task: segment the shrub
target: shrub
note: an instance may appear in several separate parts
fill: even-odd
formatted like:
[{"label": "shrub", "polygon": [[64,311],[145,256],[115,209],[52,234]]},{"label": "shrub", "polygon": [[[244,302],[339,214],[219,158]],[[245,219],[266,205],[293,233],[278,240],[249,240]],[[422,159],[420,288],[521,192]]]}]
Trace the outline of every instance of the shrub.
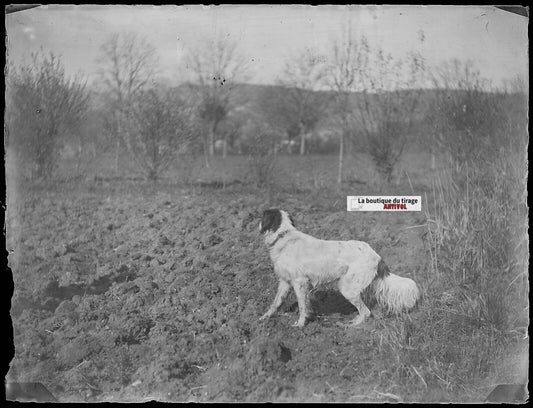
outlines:
[{"label": "shrub", "polygon": [[76,128],[88,110],[88,95],[85,90],[85,85],[80,78],[69,79],[66,75],[60,58],[51,53],[47,57],[42,50],[39,54],[32,54],[32,59],[29,64],[11,68],[7,80],[7,100],[6,119],[8,131],[8,143],[13,145],[16,149],[31,166],[31,178],[41,178],[50,179],[56,167],[61,146],[59,142],[60,136],[68,130]]},{"label": "shrub", "polygon": [[246,169],[253,182],[258,186],[273,185],[274,170],[276,166],[277,156],[277,151],[276,149],[277,143],[280,139],[280,135],[272,130],[268,126],[259,124],[247,129],[246,140],[247,164]]},{"label": "shrub", "polygon": [[152,89],[144,92],[140,92],[131,105],[129,113],[130,119],[128,123],[128,130],[126,140],[128,148],[136,162],[146,175],[149,180],[157,180],[161,174],[165,170],[175,161],[180,158],[187,162],[186,158],[193,158],[198,150],[197,146],[199,139],[198,132],[194,125],[194,116],[190,107],[170,92],[160,93]]}]

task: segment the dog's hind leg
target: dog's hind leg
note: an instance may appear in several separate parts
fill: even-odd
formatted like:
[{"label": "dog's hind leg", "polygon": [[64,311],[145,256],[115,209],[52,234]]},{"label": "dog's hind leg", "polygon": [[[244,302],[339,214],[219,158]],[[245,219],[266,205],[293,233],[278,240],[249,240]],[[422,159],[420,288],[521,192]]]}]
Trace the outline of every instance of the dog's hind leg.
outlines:
[{"label": "dog's hind leg", "polygon": [[292,282],[295,292],[297,298],[299,310],[299,318],[297,322],[292,326],[297,327],[303,327],[305,324],[310,312],[309,296],[309,292],[308,288],[309,282],[305,279],[298,279]]},{"label": "dog's hind leg", "polygon": [[266,319],[273,315],[282,304],[289,291],[291,287],[290,283],[282,279],[279,282],[277,293],[273,302],[268,310],[264,315],[260,317],[260,321]]},{"label": "dog's hind leg", "polygon": [[362,283],[350,278],[351,276],[347,275],[339,280],[339,290],[344,297],[354,305],[357,309],[359,314],[346,326],[355,326],[361,324],[371,313],[370,311],[363,301],[361,295],[361,293],[367,285],[362,284]]},{"label": "dog's hind leg", "polygon": [[370,311],[363,301],[360,294],[347,299],[357,308],[359,313],[347,326],[356,326],[362,323],[371,313]]}]

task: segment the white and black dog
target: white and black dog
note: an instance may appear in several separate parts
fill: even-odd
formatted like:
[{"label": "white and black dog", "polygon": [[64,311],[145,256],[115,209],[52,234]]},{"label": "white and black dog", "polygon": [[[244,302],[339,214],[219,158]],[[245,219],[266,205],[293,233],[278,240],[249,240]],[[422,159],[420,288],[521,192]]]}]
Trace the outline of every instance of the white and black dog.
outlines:
[{"label": "white and black dog", "polygon": [[354,326],[362,323],[371,312],[363,301],[361,295],[366,288],[372,289],[379,305],[394,313],[413,308],[419,297],[418,287],[413,280],[392,274],[381,258],[367,243],[360,241],[331,241],[318,239],[297,230],[294,222],[287,212],[275,208],[264,211],[259,227],[269,251],[275,273],[279,279],[279,285],[274,301],[268,310],[260,319],[269,318],[279,308],[292,286],[297,297],[300,317],[294,326],[303,328],[310,313],[309,300],[309,285],[315,287],[336,281],[339,292],[358,309],[359,315],[347,326]]}]

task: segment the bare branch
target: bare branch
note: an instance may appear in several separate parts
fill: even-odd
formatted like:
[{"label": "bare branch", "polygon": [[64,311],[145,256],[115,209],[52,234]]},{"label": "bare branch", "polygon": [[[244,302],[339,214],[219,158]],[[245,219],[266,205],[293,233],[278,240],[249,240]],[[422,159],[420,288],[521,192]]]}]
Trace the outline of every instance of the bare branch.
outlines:
[{"label": "bare branch", "polygon": [[59,137],[69,129],[73,129],[79,125],[87,111],[89,98],[88,94],[85,89],[86,83],[81,77],[67,78],[60,58],[51,53],[47,57],[42,49],[40,53],[32,54],[31,64],[11,69],[7,82],[8,93],[11,98],[9,102],[9,128],[15,144],[35,167],[35,176],[50,178],[57,163],[56,159],[59,151]]},{"label": "bare branch", "polygon": [[237,84],[249,78],[249,69],[244,58],[239,52],[237,42],[222,37],[207,41],[197,48],[188,50],[185,58],[185,62],[193,78],[193,84],[190,89],[197,93],[199,114],[207,122],[208,130],[205,135],[204,145],[206,149],[206,157],[214,154],[214,144],[219,124],[226,118],[231,109],[233,95]]}]

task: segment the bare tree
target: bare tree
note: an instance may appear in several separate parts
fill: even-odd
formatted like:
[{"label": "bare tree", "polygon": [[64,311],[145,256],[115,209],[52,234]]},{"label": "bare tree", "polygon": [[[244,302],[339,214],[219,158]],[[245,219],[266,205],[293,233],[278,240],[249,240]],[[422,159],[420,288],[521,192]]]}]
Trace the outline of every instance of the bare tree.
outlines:
[{"label": "bare tree", "polygon": [[270,110],[288,126],[289,134],[291,129],[297,131],[297,135],[300,140],[300,155],[304,155],[306,150],[306,136],[313,131],[323,115],[328,99],[322,94],[316,92],[321,86],[325,73],[324,58],[312,50],[307,49],[286,61],[282,75],[277,82],[286,88],[278,92],[279,97],[271,103]]},{"label": "bare tree", "polygon": [[324,59],[317,53],[311,50],[306,50],[286,60],[283,72],[276,82],[278,86],[267,88],[262,94],[259,101],[261,111],[266,120],[288,135],[289,139],[298,138],[300,142],[300,155],[306,154],[306,138],[316,127],[323,115],[329,101],[325,93],[318,92],[324,77]]},{"label": "bare tree", "polygon": [[225,121],[220,124],[219,132],[222,137],[223,142],[222,149],[222,157],[225,158],[227,157],[228,147],[235,148],[235,145],[242,133],[243,127],[249,117],[249,112],[245,107],[240,109],[233,109],[229,112]]},{"label": "bare tree", "polygon": [[274,173],[277,163],[277,148],[281,139],[281,134],[273,127],[266,123],[259,120],[251,121],[244,125],[242,130],[245,141],[245,149],[247,156],[247,163],[246,170],[247,174],[258,187],[271,186],[274,181]]},{"label": "bare tree", "polygon": [[130,101],[130,119],[125,125],[128,135],[127,141],[128,149],[133,155],[136,162],[145,173],[148,179],[153,181],[157,180],[163,171],[180,156],[193,157],[196,151],[195,144],[197,139],[193,109],[171,91],[159,92],[153,89],[138,92],[134,99]]},{"label": "bare tree", "polygon": [[366,39],[362,37],[360,49],[361,53],[360,64],[361,71],[358,80],[362,92],[358,94],[354,111],[354,117],[360,128],[367,138],[369,150],[379,173],[390,183],[395,166],[401,158],[407,141],[418,114],[417,109],[420,105],[422,91],[420,86],[425,72],[424,60],[418,53],[409,53],[403,58],[398,58],[384,52],[378,47],[370,48]]},{"label": "bare tree", "polygon": [[390,182],[394,167],[401,157],[409,133],[416,117],[416,109],[420,100],[420,85],[425,69],[423,60],[417,53],[410,53],[404,58],[394,58],[375,45],[372,49],[364,36],[356,40],[349,27],[342,32],[340,40],[335,41],[332,46],[333,54],[328,76],[330,88],[335,91],[337,98],[337,108],[341,131],[339,158],[338,184],[342,182],[342,162],[345,140],[357,141],[362,136],[366,137],[370,153],[380,173]]},{"label": "bare tree", "polygon": [[185,60],[188,70],[192,71],[193,81],[192,89],[198,94],[198,108],[200,116],[207,124],[208,128],[204,140],[204,153],[207,167],[209,165],[208,156],[214,155],[214,145],[219,124],[226,118],[231,108],[231,97],[237,82],[245,80],[248,76],[247,64],[244,57],[240,54],[237,43],[225,38],[220,37],[215,40],[206,41],[200,46],[188,50]]},{"label": "bare tree", "polygon": [[156,72],[157,60],[155,48],[144,38],[132,33],[125,34],[112,34],[100,49],[100,54],[97,60],[100,64],[100,77],[106,89],[110,93],[111,99],[109,103],[108,122],[115,122],[108,128],[116,130],[115,141],[115,172],[118,173],[119,167],[119,155],[121,143],[127,136],[124,132],[124,124],[127,120],[130,102],[139,94],[143,92],[153,81]]},{"label": "bare tree", "polygon": [[337,179],[338,184],[342,184],[342,178],[344,151],[346,139],[353,131],[353,123],[350,116],[353,108],[351,94],[356,89],[358,76],[361,68],[361,53],[359,49],[359,44],[352,35],[351,26],[343,27],[340,38],[333,41],[332,46],[332,53],[330,62],[327,68],[326,81],[329,88],[334,91],[335,97],[335,102],[339,127],[339,157]]},{"label": "bare tree", "polygon": [[79,77],[67,78],[60,58],[51,53],[47,56],[42,49],[39,53],[32,54],[31,63],[17,67],[12,66],[7,77],[7,91],[8,95],[6,112],[9,138],[8,143],[12,142],[32,165],[32,178],[37,177],[50,178],[55,170],[60,149],[59,138],[67,129],[75,129],[79,124],[88,110],[89,95],[86,91],[86,83]]},{"label": "bare tree", "polygon": [[440,69],[436,70],[432,78],[433,84],[437,91],[429,112],[429,120],[433,125],[437,145],[449,154],[451,159],[460,168],[464,164],[468,165],[479,161],[482,156],[484,160],[499,155],[499,148],[512,139],[505,134],[509,114],[506,109],[504,94],[494,92],[489,81],[482,77],[478,69],[470,62],[462,62],[458,60],[453,60],[441,65]]}]

